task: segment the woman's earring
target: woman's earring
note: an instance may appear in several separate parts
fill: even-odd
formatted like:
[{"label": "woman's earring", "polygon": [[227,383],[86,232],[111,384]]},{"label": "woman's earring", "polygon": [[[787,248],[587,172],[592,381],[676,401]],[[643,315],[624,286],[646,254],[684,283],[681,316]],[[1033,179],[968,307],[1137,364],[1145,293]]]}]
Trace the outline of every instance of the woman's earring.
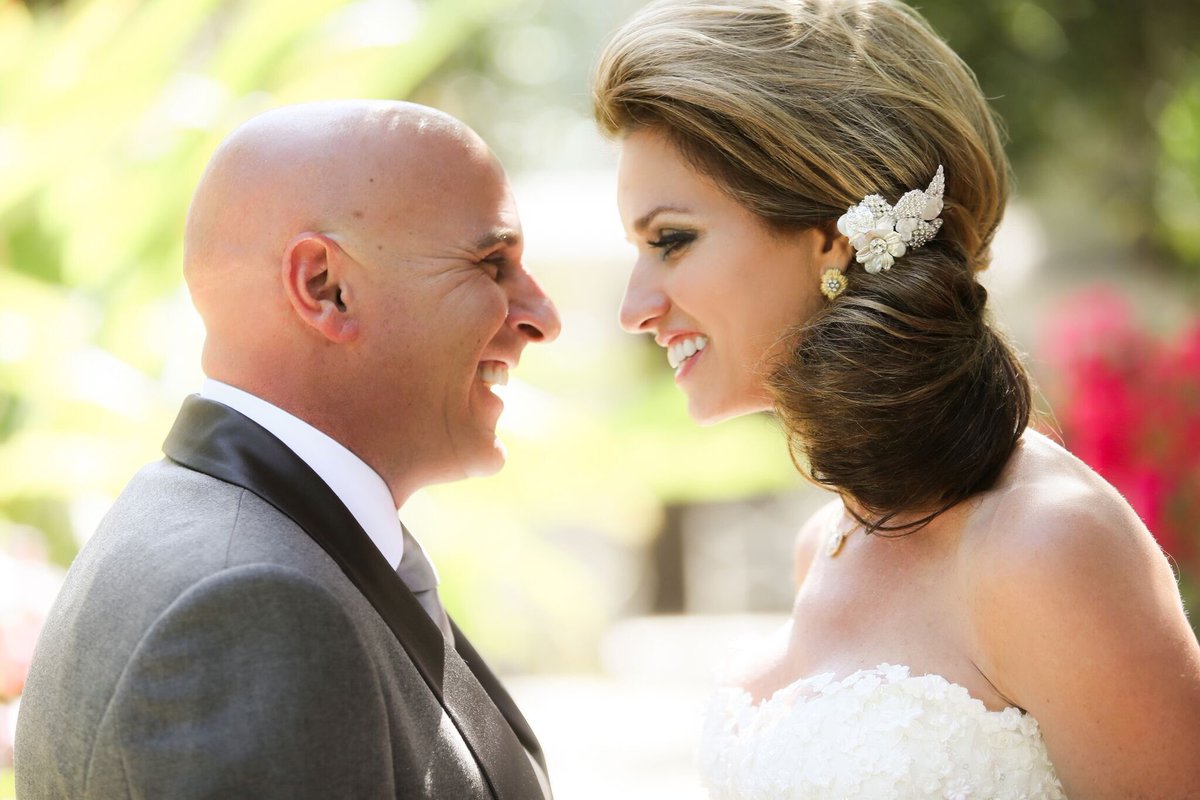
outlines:
[{"label": "woman's earring", "polygon": [[842,271],[835,268],[830,268],[823,273],[820,280],[820,288],[822,293],[831,301],[837,298],[845,289],[847,285],[847,281]]}]

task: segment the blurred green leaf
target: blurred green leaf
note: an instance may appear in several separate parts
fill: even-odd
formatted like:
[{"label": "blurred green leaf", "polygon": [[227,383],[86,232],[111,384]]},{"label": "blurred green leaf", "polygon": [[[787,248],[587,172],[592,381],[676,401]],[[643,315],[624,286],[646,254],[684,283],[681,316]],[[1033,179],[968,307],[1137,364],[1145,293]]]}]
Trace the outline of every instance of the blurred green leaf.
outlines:
[{"label": "blurred green leaf", "polygon": [[1105,249],[1161,243],[1173,261],[1200,265],[1192,224],[1179,225],[1191,213],[1200,182],[1194,170],[1182,169],[1177,159],[1161,157],[1168,143],[1163,140],[1164,114],[1176,122],[1196,111],[1184,98],[1196,80],[1200,19],[1195,0],[1163,0],[1153,3],[1097,3],[1090,0],[925,0],[915,5],[974,71],[1011,137],[1009,149],[1024,198],[1038,197],[1053,226],[1069,235],[1105,236]]},{"label": "blurred green leaf", "polygon": [[1155,200],[1162,227],[1162,236],[1171,248],[1184,257],[1200,271],[1200,53],[1191,60],[1189,72],[1176,88],[1157,120],[1157,131],[1162,146]]}]

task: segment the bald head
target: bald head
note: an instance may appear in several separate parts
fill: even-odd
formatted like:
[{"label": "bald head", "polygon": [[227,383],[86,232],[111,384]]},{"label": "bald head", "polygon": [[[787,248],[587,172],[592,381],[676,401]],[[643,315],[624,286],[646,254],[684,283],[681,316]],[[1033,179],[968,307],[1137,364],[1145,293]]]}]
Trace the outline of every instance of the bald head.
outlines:
[{"label": "bald head", "polygon": [[443,112],[416,104],[388,101],[336,101],[289,106],[264,113],[239,127],[218,148],[201,180],[189,211],[185,234],[184,274],[201,307],[212,279],[228,280],[230,271],[274,266],[290,238],[303,230],[322,231],[348,236],[358,235],[383,220],[367,215],[401,199],[415,205],[424,202],[423,190],[436,180],[437,169],[449,159],[490,159],[487,147],[467,126]]},{"label": "bald head", "polygon": [[419,223],[420,215],[449,201],[438,195],[446,173],[469,167],[495,173],[499,168],[486,145],[467,126],[443,112],[416,104],[391,101],[348,100],[288,106],[267,112],[240,126],[220,145],[202,177],[189,211],[184,238],[184,277],[207,332],[203,361],[207,375],[265,392],[284,379],[276,373],[282,362],[298,357],[293,347],[312,334],[292,312],[280,276],[281,261],[297,236],[316,232],[358,254],[373,248],[398,226]]}]

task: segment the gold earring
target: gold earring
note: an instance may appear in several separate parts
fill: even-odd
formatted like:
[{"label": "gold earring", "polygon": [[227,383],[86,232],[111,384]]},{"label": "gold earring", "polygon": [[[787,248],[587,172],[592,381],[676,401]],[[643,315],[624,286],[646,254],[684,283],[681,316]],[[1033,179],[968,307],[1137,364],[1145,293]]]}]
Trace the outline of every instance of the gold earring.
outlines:
[{"label": "gold earring", "polygon": [[847,285],[847,281],[842,271],[835,268],[830,268],[823,273],[820,280],[820,290],[831,301],[837,298],[845,289]]}]

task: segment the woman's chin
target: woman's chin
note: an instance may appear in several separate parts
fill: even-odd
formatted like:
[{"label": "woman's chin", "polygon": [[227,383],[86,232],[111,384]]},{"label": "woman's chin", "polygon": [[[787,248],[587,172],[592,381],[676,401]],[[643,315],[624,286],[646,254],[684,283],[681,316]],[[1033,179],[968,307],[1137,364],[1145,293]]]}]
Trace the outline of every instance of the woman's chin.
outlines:
[{"label": "woman's chin", "polygon": [[695,423],[703,427],[708,427],[735,418],[765,411],[770,411],[774,407],[768,402],[759,401],[751,402],[714,402],[710,399],[689,396],[688,403],[688,414]]}]

